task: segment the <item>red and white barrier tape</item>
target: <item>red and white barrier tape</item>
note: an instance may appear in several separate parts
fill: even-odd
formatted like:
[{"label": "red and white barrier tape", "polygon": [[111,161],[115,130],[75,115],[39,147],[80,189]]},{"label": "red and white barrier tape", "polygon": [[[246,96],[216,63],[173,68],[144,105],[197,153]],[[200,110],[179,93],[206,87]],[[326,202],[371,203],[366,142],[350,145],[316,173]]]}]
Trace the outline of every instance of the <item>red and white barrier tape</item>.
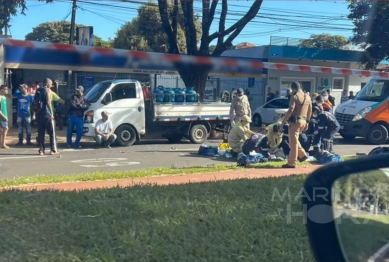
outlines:
[{"label": "red and white barrier tape", "polygon": [[147,52],[104,48],[53,43],[33,41],[24,41],[5,38],[0,38],[0,45],[25,47],[32,48],[53,49],[57,50],[81,53],[90,54],[96,53],[111,56],[126,56],[129,64],[133,61],[136,63],[159,65],[174,64],[174,63],[193,64],[213,67],[218,69],[236,67],[244,71],[245,69],[252,72],[252,70],[261,72],[261,70],[265,68],[273,70],[295,71],[311,73],[333,74],[340,75],[355,75],[369,77],[389,78],[389,72],[384,72],[363,70],[340,68],[303,65],[278,63],[270,62],[255,61],[247,59],[220,57],[206,57],[183,55],[175,55],[171,54]]}]

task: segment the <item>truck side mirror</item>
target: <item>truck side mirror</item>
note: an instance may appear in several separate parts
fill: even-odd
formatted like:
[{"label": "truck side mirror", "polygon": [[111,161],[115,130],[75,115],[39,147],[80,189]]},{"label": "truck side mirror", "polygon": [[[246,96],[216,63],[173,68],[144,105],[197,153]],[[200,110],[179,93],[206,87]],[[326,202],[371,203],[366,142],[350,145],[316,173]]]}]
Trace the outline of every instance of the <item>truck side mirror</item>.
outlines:
[{"label": "truck side mirror", "polygon": [[101,102],[102,102],[102,104],[106,105],[112,102],[113,98],[112,100],[112,95],[111,93],[107,93],[104,98]]}]

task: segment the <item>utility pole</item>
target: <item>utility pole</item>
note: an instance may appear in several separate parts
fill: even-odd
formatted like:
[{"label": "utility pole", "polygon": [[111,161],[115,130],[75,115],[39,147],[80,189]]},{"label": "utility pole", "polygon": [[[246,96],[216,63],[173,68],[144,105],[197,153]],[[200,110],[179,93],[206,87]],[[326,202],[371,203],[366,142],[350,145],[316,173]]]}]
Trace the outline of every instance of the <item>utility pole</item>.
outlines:
[{"label": "utility pole", "polygon": [[74,44],[74,33],[75,25],[76,9],[77,9],[76,0],[73,0],[72,9],[71,24],[70,33],[69,44]]}]

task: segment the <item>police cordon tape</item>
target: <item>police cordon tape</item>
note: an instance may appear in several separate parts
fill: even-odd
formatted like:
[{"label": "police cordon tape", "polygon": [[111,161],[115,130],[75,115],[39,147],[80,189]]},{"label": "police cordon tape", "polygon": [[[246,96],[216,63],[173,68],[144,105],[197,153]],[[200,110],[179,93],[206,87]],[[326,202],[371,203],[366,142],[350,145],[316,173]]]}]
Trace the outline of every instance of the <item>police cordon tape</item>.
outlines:
[{"label": "police cordon tape", "polygon": [[236,58],[226,57],[211,57],[182,55],[126,50],[84,46],[33,41],[26,41],[4,38],[0,38],[0,45],[9,46],[31,48],[49,49],[67,52],[78,53],[86,55],[87,57],[96,54],[107,56],[115,56],[126,57],[127,61],[126,63],[129,67],[140,68],[142,64],[147,65],[164,66],[189,65],[200,65],[207,68],[208,72],[224,72],[228,73],[235,72],[261,73],[263,69],[290,71],[296,71],[310,73],[335,74],[338,75],[355,75],[367,77],[389,78],[389,72],[384,72],[342,68],[291,64],[268,62],[259,61],[255,59]]}]

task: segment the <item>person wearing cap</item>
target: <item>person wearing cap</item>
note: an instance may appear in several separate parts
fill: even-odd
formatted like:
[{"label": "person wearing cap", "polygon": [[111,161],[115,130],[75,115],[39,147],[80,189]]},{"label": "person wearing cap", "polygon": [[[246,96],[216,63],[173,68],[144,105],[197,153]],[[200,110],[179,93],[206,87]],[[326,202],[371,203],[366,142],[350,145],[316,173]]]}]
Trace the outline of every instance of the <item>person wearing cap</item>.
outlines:
[{"label": "person wearing cap", "polygon": [[113,125],[111,120],[109,120],[109,114],[106,110],[101,113],[102,119],[97,120],[95,127],[95,134],[94,138],[96,142],[99,146],[104,146],[102,147],[110,148],[110,145],[115,141],[117,137],[114,133]]},{"label": "person wearing cap", "polygon": [[245,142],[248,138],[251,135],[255,134],[255,133],[247,128],[248,124],[252,122],[250,117],[246,115],[245,115],[241,117],[241,121],[234,126],[231,130],[228,136],[228,143],[234,153],[238,153],[242,152],[242,148]]},{"label": "person wearing cap", "polygon": [[33,96],[28,93],[28,86],[22,83],[19,87],[19,91],[12,96],[17,99],[17,114],[18,136],[19,140],[17,146],[23,145],[24,135],[24,129],[26,129],[26,145],[33,145],[31,141],[31,119],[35,120],[35,115],[30,109],[32,104],[34,100]]},{"label": "person wearing cap", "polygon": [[[89,105],[84,95],[84,90],[83,86],[78,86],[76,89],[76,94],[71,97],[70,102],[70,108],[68,112],[68,116],[67,137],[67,147],[79,148],[80,146],[79,144],[82,137],[83,131],[83,120],[84,112],[88,109]],[[72,144],[72,135],[74,127],[76,127],[76,138],[74,144]]]},{"label": "person wearing cap", "polygon": [[[242,88],[237,89],[237,95],[232,99],[230,107],[230,112],[231,126],[233,127],[235,124],[240,123],[243,116],[248,116],[249,119],[251,119],[251,110],[249,101]],[[252,121],[248,122],[247,123],[247,127],[249,130],[249,123]]]},{"label": "person wearing cap", "polygon": [[303,92],[301,85],[297,82],[292,82],[291,87],[292,91],[292,95],[290,99],[289,108],[284,118],[279,126],[279,133],[283,132],[285,123],[289,122],[288,138],[289,142],[290,152],[288,160],[288,163],[282,166],[284,168],[295,168],[297,160],[302,162],[308,159],[308,155],[301,145],[299,141],[300,134],[308,129],[309,125],[308,124],[311,118],[312,114],[312,102],[310,96]]}]

